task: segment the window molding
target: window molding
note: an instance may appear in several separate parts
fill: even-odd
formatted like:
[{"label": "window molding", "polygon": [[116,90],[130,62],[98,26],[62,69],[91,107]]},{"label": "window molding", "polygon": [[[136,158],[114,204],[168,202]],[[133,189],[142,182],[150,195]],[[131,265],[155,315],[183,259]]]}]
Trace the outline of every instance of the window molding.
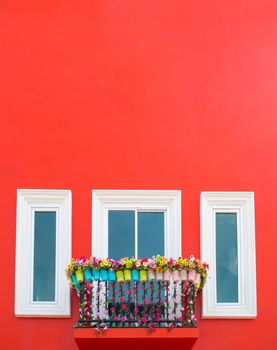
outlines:
[{"label": "window molding", "polygon": [[[256,307],[256,279],[255,246],[255,226],[254,203],[254,192],[202,192],[200,200],[201,202],[200,218],[201,228],[201,258],[210,264],[210,271],[206,286],[203,290],[202,305],[202,318],[255,318],[257,314]],[[238,244],[238,268],[239,274],[238,278],[239,290],[239,303],[217,303],[216,298],[216,272],[215,239],[215,212],[237,212],[238,228],[237,234]]]},{"label": "window molding", "polygon": [[[71,190],[43,190],[19,189],[17,192],[17,211],[16,234],[16,263],[15,286],[15,316],[54,317],[70,317],[70,287],[68,281],[66,280],[64,271],[71,257]],[[51,211],[55,210],[57,214],[56,249],[56,297],[54,302],[34,302],[31,297],[32,293],[33,279],[33,257],[34,213],[36,210]]]},{"label": "window molding", "polygon": [[92,190],[92,254],[95,256],[106,257],[108,254],[108,209],[125,209],[162,210],[166,212],[165,219],[165,255],[175,257],[181,256],[181,191],[177,190]]}]

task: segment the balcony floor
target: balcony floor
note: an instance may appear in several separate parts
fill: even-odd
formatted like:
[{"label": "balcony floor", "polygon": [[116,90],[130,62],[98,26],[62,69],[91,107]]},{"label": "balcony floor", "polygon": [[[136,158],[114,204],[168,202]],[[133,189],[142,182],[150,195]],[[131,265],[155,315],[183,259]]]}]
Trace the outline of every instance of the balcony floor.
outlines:
[{"label": "balcony floor", "polygon": [[178,348],[184,350],[188,350],[192,348],[198,337],[199,332],[199,328],[176,328],[170,331],[166,328],[159,328],[152,332],[145,328],[111,328],[104,332],[96,332],[94,328],[74,328],[73,332],[75,340],[80,350],[87,350],[100,348],[107,349],[120,350],[130,349],[135,350],[148,349],[152,346],[161,350],[166,349],[168,350],[171,347]]}]

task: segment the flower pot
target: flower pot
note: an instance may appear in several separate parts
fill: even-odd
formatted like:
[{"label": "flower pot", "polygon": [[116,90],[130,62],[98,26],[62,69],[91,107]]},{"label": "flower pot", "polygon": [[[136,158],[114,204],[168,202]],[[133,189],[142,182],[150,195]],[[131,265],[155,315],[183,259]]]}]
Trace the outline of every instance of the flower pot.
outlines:
[{"label": "flower pot", "polygon": [[116,280],[116,275],[114,270],[110,270],[108,271],[108,275],[109,281],[111,281],[112,282]]},{"label": "flower pot", "polygon": [[92,280],[92,275],[90,270],[86,269],[84,271],[84,275],[86,282],[91,282]]},{"label": "flower pot", "polygon": [[119,282],[123,282],[124,280],[124,278],[123,271],[120,270],[116,272],[117,281]]},{"label": "flower pot", "polygon": [[203,288],[206,282],[206,277],[202,278],[201,281],[200,288]]},{"label": "flower pot", "polygon": [[132,281],[139,281],[140,279],[138,270],[134,269],[136,270],[132,270]]},{"label": "flower pot", "polygon": [[200,273],[196,273],[195,278],[193,282],[194,285],[196,286],[200,285],[201,279],[201,274]]},{"label": "flower pot", "polygon": [[76,277],[76,275],[72,275],[71,278],[74,285],[77,291],[78,289],[79,291],[80,285]]},{"label": "flower pot", "polygon": [[180,277],[181,281],[186,281],[187,279],[187,270],[186,269],[182,269],[180,272]]},{"label": "flower pot", "polygon": [[171,274],[172,275],[170,270],[169,269],[165,271],[164,274],[164,281],[169,282],[170,282],[171,278]]},{"label": "flower pot", "polygon": [[140,278],[140,282],[143,283],[147,282],[147,271],[143,270],[140,270],[139,272]]},{"label": "flower pot", "polygon": [[126,282],[130,282],[131,280],[131,270],[127,269],[124,269],[123,273],[124,275],[124,279]]},{"label": "flower pot", "polygon": [[188,278],[189,282],[194,282],[195,277],[196,273],[196,271],[194,270],[189,270]]},{"label": "flower pot", "polygon": [[163,272],[161,271],[156,271],[156,281],[162,281],[163,279]]},{"label": "flower pot", "polygon": [[173,280],[174,282],[178,282],[180,279],[180,275],[179,270],[173,270],[172,275]]},{"label": "flower pot", "polygon": [[155,280],[155,271],[153,269],[149,269],[148,272],[148,277],[149,281],[151,281]]},{"label": "flower pot", "polygon": [[76,277],[78,282],[81,283],[84,281],[84,275],[82,270],[77,270],[76,273]]},{"label": "flower pot", "polygon": [[101,281],[107,282],[108,280],[108,271],[103,269],[99,271],[101,272],[100,273]]},{"label": "flower pot", "polygon": [[93,275],[94,281],[100,281],[100,271],[97,269],[93,269]]}]

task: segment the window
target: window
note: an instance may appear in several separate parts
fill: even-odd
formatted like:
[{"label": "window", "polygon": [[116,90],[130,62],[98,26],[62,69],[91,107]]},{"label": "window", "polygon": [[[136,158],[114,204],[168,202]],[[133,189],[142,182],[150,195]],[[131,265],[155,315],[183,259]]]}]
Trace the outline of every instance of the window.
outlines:
[{"label": "window", "polygon": [[[158,254],[163,255],[164,251],[165,225],[164,227],[165,211],[154,211],[124,210],[113,210],[108,210],[108,256],[114,259],[118,259],[125,256],[144,257],[156,255]],[[154,243],[149,245],[149,238]]]},{"label": "window", "polygon": [[206,287],[203,290],[203,317],[234,318],[251,318],[256,317],[256,279],[255,256],[255,238],[254,215],[254,194],[251,192],[203,192],[201,195],[201,258],[209,262],[210,266],[210,272]]},{"label": "window", "polygon": [[60,190],[17,190],[17,225],[16,248],[16,271],[15,304],[15,314],[18,316],[70,316],[70,288],[64,276],[64,269],[71,257],[71,192]]},{"label": "window", "polygon": [[117,190],[93,190],[93,222],[92,253],[94,256],[105,257],[109,256],[116,259],[125,256],[145,257],[157,254],[163,254],[167,256],[178,257],[181,253],[181,191]]}]

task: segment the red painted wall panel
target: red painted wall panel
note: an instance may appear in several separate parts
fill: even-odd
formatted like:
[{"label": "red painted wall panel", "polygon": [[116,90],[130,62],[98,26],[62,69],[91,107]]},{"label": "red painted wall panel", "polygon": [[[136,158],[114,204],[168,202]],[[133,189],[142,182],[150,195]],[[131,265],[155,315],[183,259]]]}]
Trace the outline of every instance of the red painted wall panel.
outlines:
[{"label": "red painted wall panel", "polygon": [[72,319],[38,319],[16,318],[14,314],[14,293],[16,188],[42,188],[71,189],[73,197],[73,255],[89,255],[91,242],[91,189],[182,189],[183,255],[199,254],[199,197],[202,190],[228,190],[255,191],[257,263],[258,317],[254,320],[199,320],[200,337],[193,349],[273,349],[277,342],[275,317],[277,312],[274,293],[277,287],[274,264],[277,220],[277,145],[277,78],[276,73],[277,51],[277,3],[273,0],[196,1],[180,0],[172,1],[136,0],[71,1],[35,0],[23,1],[1,0],[0,5],[0,105],[1,255],[0,350],[15,349],[76,349],[70,328],[76,318],[76,302],[74,298]]}]

